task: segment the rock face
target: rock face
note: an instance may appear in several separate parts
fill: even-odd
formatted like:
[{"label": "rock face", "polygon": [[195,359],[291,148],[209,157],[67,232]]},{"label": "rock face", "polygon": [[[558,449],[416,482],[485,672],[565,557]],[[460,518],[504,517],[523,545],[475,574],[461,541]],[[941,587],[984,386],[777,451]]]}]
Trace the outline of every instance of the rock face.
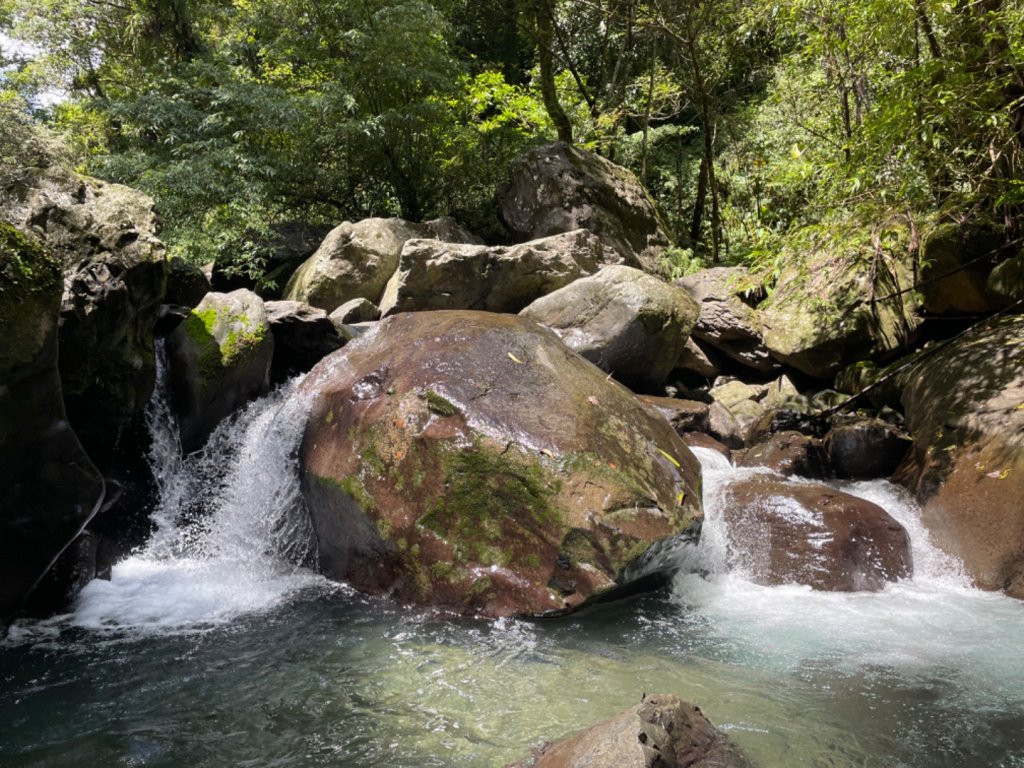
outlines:
[{"label": "rock face", "polygon": [[444,219],[418,224],[395,218],[370,218],[355,223],[345,222],[330,232],[315,253],[299,267],[288,282],[283,295],[284,299],[304,302],[330,312],[352,299],[361,298],[378,303],[387,283],[399,265],[399,257],[406,242],[413,239],[443,239],[450,242],[471,243],[480,242],[449,219]]},{"label": "rock face", "polygon": [[658,255],[670,242],[653,202],[632,172],[596,155],[561,142],[557,142],[532,149],[512,164],[507,182],[498,189],[498,213],[503,223],[517,240],[526,241],[584,228],[597,235],[613,259],[657,273],[661,272]]},{"label": "rock face", "polygon": [[887,582],[910,576],[912,571],[909,537],[904,529],[881,508],[865,500],[822,486],[791,482],[771,475],[763,475],[736,482],[727,489],[727,503],[723,506],[729,526],[729,555],[733,569],[739,569],[755,583],[770,585],[793,583],[808,585],[817,590],[834,591],[881,590]]},{"label": "rock face", "polygon": [[489,616],[538,614],[565,611],[645,577],[674,570],[671,552],[695,535],[701,518],[698,463],[664,420],[649,412],[626,390],[565,347],[553,333],[517,316],[452,311],[402,314],[389,318],[318,365],[302,385],[314,399],[300,453],[304,492],[319,541],[320,563],[325,573],[360,590],[458,613]]},{"label": "rock face", "polygon": [[546,745],[531,756],[507,768],[743,768],[750,765],[732,743],[706,719],[698,708],[670,695],[646,695],[639,704],[564,740]]},{"label": "rock face", "polygon": [[579,277],[594,274],[602,263],[603,253],[599,239],[583,229],[508,247],[447,243],[434,240],[411,240],[402,251],[398,268],[386,287],[380,308],[384,316],[400,312],[448,309],[467,309],[515,313],[535,300],[569,284]]},{"label": "rock face", "polygon": [[131,188],[87,178],[54,166],[21,170],[0,192],[0,217],[37,236],[60,261],[65,279],[59,338],[62,384],[69,420],[92,458],[102,466],[108,464],[120,438],[148,401],[156,377],[153,332],[165,294],[167,267],[164,245],[157,239],[158,222],[151,198]]},{"label": "rock face", "polygon": [[758,308],[766,347],[776,359],[814,377],[829,378],[850,363],[873,356],[897,352],[906,346],[920,322],[906,293],[884,301],[871,301],[872,296],[883,298],[913,285],[911,272],[905,266],[904,228],[895,228],[882,234],[882,240],[897,239],[874,264],[872,258],[863,256],[858,246],[869,246],[869,238],[862,244],[855,239],[848,250],[839,245],[820,246],[802,254],[794,254],[780,275],[775,293]]},{"label": "rock face", "polygon": [[769,372],[779,367],[777,362],[773,359],[764,343],[757,313],[738,296],[748,278],[748,269],[736,267],[716,267],[677,280],[675,284],[687,290],[700,306],[700,313],[693,333],[694,337],[718,350],[736,362],[760,372]]},{"label": "rock face", "polygon": [[0,532],[0,623],[17,610],[60,553],[69,545],[104,500],[104,483],[70,427],[65,414],[57,365],[58,351],[57,327],[62,289],[61,269],[56,259],[8,225],[0,221],[0,325],[4,330],[0,337]]},{"label": "rock face", "polygon": [[843,478],[864,479],[887,478],[897,469],[911,444],[910,437],[879,419],[864,419],[848,424],[840,425],[832,429],[825,438],[825,446],[832,466],[837,476]]},{"label": "rock face", "polygon": [[925,310],[937,314],[983,313],[997,310],[1005,305],[998,294],[989,289],[987,282],[990,273],[998,261],[1003,241],[1001,234],[994,228],[946,223],[938,226],[926,236],[922,246],[921,292]]},{"label": "rock face", "polygon": [[617,265],[605,267],[593,276],[581,279],[532,303],[520,314],[553,329],[569,347],[628,385],[639,390],[651,390],[662,384],[678,359],[698,315],[697,305],[685,291],[633,268]]},{"label": "rock face", "polygon": [[269,385],[269,372],[274,349],[274,341],[262,300],[251,291],[239,289],[228,294],[210,293],[203,300],[168,338],[169,381],[174,409],[177,416],[183,450],[187,453],[199,449],[218,423],[248,401],[266,391]]},{"label": "rock face", "polygon": [[301,302],[287,301],[268,301],[264,306],[273,340],[274,351],[271,372],[271,382],[280,382],[311,369],[324,357],[340,348],[346,342],[324,310],[312,307]]},{"label": "rock face", "polygon": [[1005,589],[1017,598],[1024,598],[1024,316],[1003,318],[920,361],[910,372],[902,396],[909,430],[915,443],[896,476],[914,492],[922,503],[922,516],[936,544],[963,560],[966,569],[982,589]]}]

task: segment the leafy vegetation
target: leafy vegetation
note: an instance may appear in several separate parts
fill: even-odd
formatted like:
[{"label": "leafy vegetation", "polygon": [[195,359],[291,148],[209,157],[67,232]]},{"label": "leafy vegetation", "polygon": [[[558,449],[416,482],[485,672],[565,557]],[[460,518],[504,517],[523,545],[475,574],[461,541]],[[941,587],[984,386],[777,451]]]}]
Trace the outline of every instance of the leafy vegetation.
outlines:
[{"label": "leafy vegetation", "polygon": [[938,216],[987,218],[1016,238],[1024,196],[1021,168],[1024,134],[1024,9],[1018,0],[442,0],[91,0],[0,0],[0,32],[29,46],[3,44],[0,145],[16,161],[42,149],[27,112],[65,138],[66,151],[84,171],[141,188],[155,197],[168,225],[164,234],[173,251],[199,263],[213,259],[259,275],[289,222],[330,224],[371,215],[401,215],[415,221],[447,213],[491,240],[501,237],[492,202],[493,190],[510,159],[529,146],[561,137],[633,168],[659,202],[677,244],[668,267],[681,273],[708,262],[747,260],[771,270],[793,234],[843,215],[865,221]]}]

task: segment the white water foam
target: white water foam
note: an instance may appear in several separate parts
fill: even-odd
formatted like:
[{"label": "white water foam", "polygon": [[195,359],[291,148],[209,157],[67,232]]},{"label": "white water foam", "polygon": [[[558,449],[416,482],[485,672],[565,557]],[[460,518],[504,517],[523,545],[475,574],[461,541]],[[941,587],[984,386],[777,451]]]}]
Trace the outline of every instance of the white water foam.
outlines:
[{"label": "white water foam", "polygon": [[888,585],[882,592],[824,593],[800,585],[760,586],[744,577],[742,563],[730,570],[728,563],[728,533],[721,511],[725,487],[733,481],[767,470],[733,468],[719,453],[693,448],[704,469],[705,522],[699,552],[707,577],[687,573],[676,578],[673,598],[719,636],[730,660],[788,672],[827,665],[841,671],[860,674],[866,669],[899,669],[902,674],[920,674],[971,681],[961,689],[973,691],[971,706],[1024,703],[1024,659],[1019,650],[1019,632],[1024,616],[1024,606],[1000,594],[971,588],[959,563],[933,546],[921,521],[919,508],[908,492],[885,481],[833,483],[834,487],[878,504],[905,527],[910,537],[915,571],[912,578]]},{"label": "white water foam", "polygon": [[220,424],[201,451],[182,459],[177,432],[162,385],[155,394],[148,415],[153,442],[150,457],[159,493],[152,516],[157,529],[143,550],[114,566],[111,581],[93,580],[83,591],[70,622],[91,629],[130,629],[146,631],[195,630],[226,623],[243,614],[267,611],[305,588],[326,585],[323,579],[302,566],[309,563],[314,553],[311,525],[300,495],[297,450],[310,403],[295,394],[297,381],[292,381]]}]

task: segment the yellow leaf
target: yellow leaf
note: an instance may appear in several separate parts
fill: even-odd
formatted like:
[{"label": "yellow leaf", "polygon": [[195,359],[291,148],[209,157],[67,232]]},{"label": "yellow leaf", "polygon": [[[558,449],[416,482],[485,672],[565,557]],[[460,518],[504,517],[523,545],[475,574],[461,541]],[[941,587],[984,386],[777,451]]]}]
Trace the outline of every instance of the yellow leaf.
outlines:
[{"label": "yellow leaf", "polygon": [[680,491],[677,495],[676,500],[677,505],[682,505],[685,497],[685,493]]},{"label": "yellow leaf", "polygon": [[680,463],[671,455],[663,450],[659,448],[659,452],[667,459],[677,468],[681,468]]},{"label": "yellow leaf", "polygon": [[514,355],[510,352],[508,352],[508,357],[514,362],[518,364],[523,364],[523,361],[519,359]]},{"label": "yellow leaf", "polygon": [[794,143],[791,148],[790,151],[791,156],[795,159],[800,159],[802,152],[798,145],[799,144]]}]

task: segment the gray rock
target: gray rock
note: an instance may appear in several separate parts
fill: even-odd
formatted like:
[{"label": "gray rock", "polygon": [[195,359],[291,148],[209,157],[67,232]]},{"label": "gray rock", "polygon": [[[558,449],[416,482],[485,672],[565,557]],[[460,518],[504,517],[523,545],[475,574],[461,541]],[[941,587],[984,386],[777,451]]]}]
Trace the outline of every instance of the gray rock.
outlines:
[{"label": "gray rock", "polygon": [[480,242],[449,219],[444,219],[418,224],[395,218],[370,218],[355,223],[345,222],[330,232],[316,252],[293,274],[284,291],[283,299],[301,301],[331,312],[352,299],[365,298],[375,303],[379,302],[385,286],[397,268],[403,247],[408,240],[444,237],[462,243]]},{"label": "gray rock", "polygon": [[983,313],[995,311],[1005,306],[1006,301],[988,287],[988,279],[999,258],[1003,241],[1002,235],[996,228],[972,223],[962,224],[947,222],[937,226],[925,236],[921,248],[921,282],[919,290],[923,298],[923,306],[928,312],[939,314]]},{"label": "gray rock", "polygon": [[698,708],[670,695],[645,695],[641,703],[564,740],[545,745],[529,757],[506,768],[748,768],[749,764],[733,744],[706,719]]},{"label": "gray rock", "polygon": [[186,307],[190,309],[198,305],[204,296],[212,290],[210,280],[200,268],[179,258],[170,258],[165,301],[168,304]]},{"label": "gray rock", "polygon": [[570,348],[629,386],[639,389],[652,390],[662,384],[676,363],[698,313],[697,305],[684,290],[630,267],[608,265],[592,276],[580,279],[534,302],[520,313],[553,329]]},{"label": "gray rock", "polygon": [[989,275],[986,284],[987,290],[1007,304],[1024,299],[1024,251],[1011,258],[1001,261],[992,271]]},{"label": "gray rock", "polygon": [[688,290],[700,306],[700,314],[693,332],[694,337],[718,350],[733,360],[760,372],[769,372],[778,368],[778,363],[773,359],[764,343],[759,319],[755,310],[744,302],[738,295],[745,283],[749,281],[749,271],[740,267],[716,267],[677,280],[676,284]]},{"label": "gray rock", "polygon": [[707,430],[709,425],[709,405],[705,403],[689,400],[665,397],[647,396],[640,396],[640,400],[646,404],[655,408],[662,416],[666,418],[680,436],[688,432],[703,432]]},{"label": "gray rock", "polygon": [[140,417],[151,393],[155,378],[153,331],[164,299],[167,275],[165,248],[157,236],[159,224],[152,199],[136,190],[78,175],[57,166],[27,169],[5,176],[6,183],[0,190],[0,217],[33,234],[50,249],[61,265],[65,278],[59,336],[62,385],[69,420],[92,459],[103,468],[108,466],[125,431]]},{"label": "gray rock", "polygon": [[10,226],[0,222],[0,326],[5,330],[0,336],[0,459],[0,624],[19,609],[32,590],[104,501],[104,482],[69,425],[64,408],[59,374],[57,328],[62,289],[61,266],[43,248],[15,233]]},{"label": "gray rock", "polygon": [[571,232],[509,247],[459,244],[427,240],[413,240],[406,243],[401,255],[399,267],[387,285],[380,306],[382,315],[386,316],[400,312],[446,309],[469,309],[511,313],[519,311],[536,299],[565,286],[582,276],[593,274],[601,264],[602,252],[599,239],[584,230]]},{"label": "gray rock", "polygon": [[708,417],[708,434],[732,450],[743,448],[745,438],[742,427],[729,408],[718,402],[713,402],[709,408]]},{"label": "gray rock", "polygon": [[274,341],[262,300],[251,291],[240,289],[227,294],[209,293],[182,324],[168,338],[169,380],[174,408],[178,421],[183,451],[190,452],[199,449],[219,422],[248,401],[267,391]]},{"label": "gray rock", "polygon": [[507,180],[498,190],[498,213],[503,223],[517,240],[526,241],[584,228],[597,235],[608,251],[609,259],[657,273],[662,273],[658,256],[671,242],[649,195],[631,172],[594,154],[561,142],[557,142],[532,149],[513,163]]},{"label": "gray rock", "polygon": [[712,358],[711,354],[691,337],[686,342],[674,368],[707,378],[712,379],[721,375],[721,368]]},{"label": "gray rock", "polygon": [[381,314],[380,309],[372,302],[364,298],[357,298],[343,304],[329,315],[331,321],[336,325],[350,325],[355,323],[380,320]]},{"label": "gray rock", "polygon": [[280,382],[298,374],[307,372],[322,358],[343,346],[345,340],[325,311],[301,302],[287,301],[267,301],[264,306],[274,342],[274,352],[271,370],[271,382]]}]

